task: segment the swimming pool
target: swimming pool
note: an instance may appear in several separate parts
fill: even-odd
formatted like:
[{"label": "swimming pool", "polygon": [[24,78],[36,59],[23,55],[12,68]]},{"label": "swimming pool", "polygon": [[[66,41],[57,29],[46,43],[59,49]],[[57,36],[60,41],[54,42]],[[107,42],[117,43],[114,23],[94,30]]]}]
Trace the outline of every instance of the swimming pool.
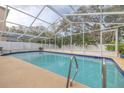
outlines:
[{"label": "swimming pool", "polygon": [[[58,74],[59,75],[66,77],[68,76],[68,72],[70,61],[70,57],[73,55],[61,54],[56,53],[40,52],[32,52],[28,53],[21,53],[13,54],[12,56],[19,58],[26,61],[27,62],[35,65],[42,68],[46,69],[50,71]],[[76,56],[78,64],[78,73],[75,79],[75,81],[86,85],[90,87],[97,88],[98,88],[102,87],[101,72],[102,63],[102,59],[100,58],[91,57],[81,56]],[[107,67],[107,87],[124,88],[124,77],[120,71],[117,67],[115,63],[111,60],[105,59]],[[72,72],[75,72],[75,65],[72,65],[72,71],[71,75],[72,77],[74,73]]]}]

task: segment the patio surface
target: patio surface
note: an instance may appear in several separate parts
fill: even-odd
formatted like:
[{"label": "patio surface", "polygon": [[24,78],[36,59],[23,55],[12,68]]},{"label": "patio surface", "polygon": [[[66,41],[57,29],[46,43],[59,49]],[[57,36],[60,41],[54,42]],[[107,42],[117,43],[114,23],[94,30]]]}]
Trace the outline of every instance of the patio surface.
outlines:
[{"label": "patio surface", "polygon": [[120,67],[124,72],[124,58],[115,57],[117,58],[113,58],[113,59]]}]

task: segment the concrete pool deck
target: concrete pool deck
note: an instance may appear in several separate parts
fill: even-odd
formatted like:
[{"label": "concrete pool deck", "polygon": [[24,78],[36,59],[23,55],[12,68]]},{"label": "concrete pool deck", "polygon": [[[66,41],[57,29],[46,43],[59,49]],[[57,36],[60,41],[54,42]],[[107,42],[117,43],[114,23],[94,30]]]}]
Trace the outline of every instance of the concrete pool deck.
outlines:
[{"label": "concrete pool deck", "polygon": [[[0,88],[65,88],[67,79],[54,73],[41,68],[37,67],[36,66],[23,61],[14,57],[10,56],[0,56]],[[73,87],[76,88],[86,88],[87,86],[81,84],[76,82],[74,82]]]},{"label": "concrete pool deck", "polygon": [[117,57],[112,59],[118,64],[120,68],[124,71],[124,58],[121,58]]}]

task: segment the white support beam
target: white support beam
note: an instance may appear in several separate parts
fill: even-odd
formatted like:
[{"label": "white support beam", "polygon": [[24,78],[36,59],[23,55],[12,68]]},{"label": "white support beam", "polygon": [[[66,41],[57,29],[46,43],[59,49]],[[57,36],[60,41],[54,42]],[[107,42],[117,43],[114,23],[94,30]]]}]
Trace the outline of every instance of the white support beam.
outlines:
[{"label": "white support beam", "polygon": [[103,22],[102,24],[103,15],[102,12],[103,14],[102,9],[102,7],[98,7],[100,8],[100,24],[101,22],[100,27],[100,53],[101,55],[99,56],[103,56],[103,46],[102,48],[103,44],[103,32],[102,34],[103,29],[102,31],[103,25],[102,26]]},{"label": "white support beam", "polygon": [[80,13],[68,14],[64,14],[64,16],[86,16],[90,15],[88,16],[97,15],[120,15],[124,14],[124,11],[120,12],[102,12],[90,13]]},{"label": "white support beam", "polygon": [[50,50],[50,44],[51,46],[50,42],[50,39],[48,39],[48,46]]},{"label": "white support beam", "polygon": [[71,54],[73,50],[72,49],[72,41],[73,43],[72,38],[73,40],[72,35],[72,25],[71,23],[70,30],[70,34],[71,32],[70,39],[70,48]]},{"label": "white support beam", "polygon": [[118,57],[118,52],[119,54],[118,49],[118,40],[119,42],[118,37],[119,39],[118,34],[118,28],[115,32],[115,47],[116,57]]},{"label": "white support beam", "polygon": [[56,45],[56,34],[55,37],[55,50],[57,48]]},{"label": "white support beam", "polygon": [[84,36],[85,32],[84,34],[85,24],[83,24],[83,53],[85,53],[85,47],[84,49],[85,45],[85,39],[84,41],[85,37]]},{"label": "white support beam", "polygon": [[61,46],[63,50],[63,35],[61,38]]},{"label": "white support beam", "polygon": [[[97,32],[93,30],[91,31],[84,32],[76,33],[75,33],[71,35],[76,35],[84,33],[85,34],[86,33],[90,33]],[[117,31],[115,30],[117,29],[109,30],[104,29],[107,31],[102,31],[102,33],[113,32]],[[101,31],[99,30],[101,29],[97,30],[97,31]]]},{"label": "white support beam", "polygon": [[[95,24],[102,24],[99,22],[70,22],[73,24],[80,24],[89,23],[92,24],[90,23]],[[111,22],[109,23],[110,22],[104,24],[122,24],[120,25],[124,24],[124,23],[119,22],[121,23],[118,22],[116,23],[117,22],[113,23]]]},{"label": "white support beam", "polygon": [[99,56],[103,56],[103,51],[102,47],[103,43],[103,37],[102,30],[100,30],[100,53],[101,55]]}]

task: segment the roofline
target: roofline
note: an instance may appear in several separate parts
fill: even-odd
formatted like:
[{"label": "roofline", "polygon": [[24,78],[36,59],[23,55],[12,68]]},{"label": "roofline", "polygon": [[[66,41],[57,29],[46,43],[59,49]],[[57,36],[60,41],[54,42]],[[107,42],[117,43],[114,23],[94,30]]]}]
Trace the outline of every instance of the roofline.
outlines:
[{"label": "roofline", "polygon": [[2,6],[0,6],[0,8],[4,9],[5,11],[6,8]]}]

